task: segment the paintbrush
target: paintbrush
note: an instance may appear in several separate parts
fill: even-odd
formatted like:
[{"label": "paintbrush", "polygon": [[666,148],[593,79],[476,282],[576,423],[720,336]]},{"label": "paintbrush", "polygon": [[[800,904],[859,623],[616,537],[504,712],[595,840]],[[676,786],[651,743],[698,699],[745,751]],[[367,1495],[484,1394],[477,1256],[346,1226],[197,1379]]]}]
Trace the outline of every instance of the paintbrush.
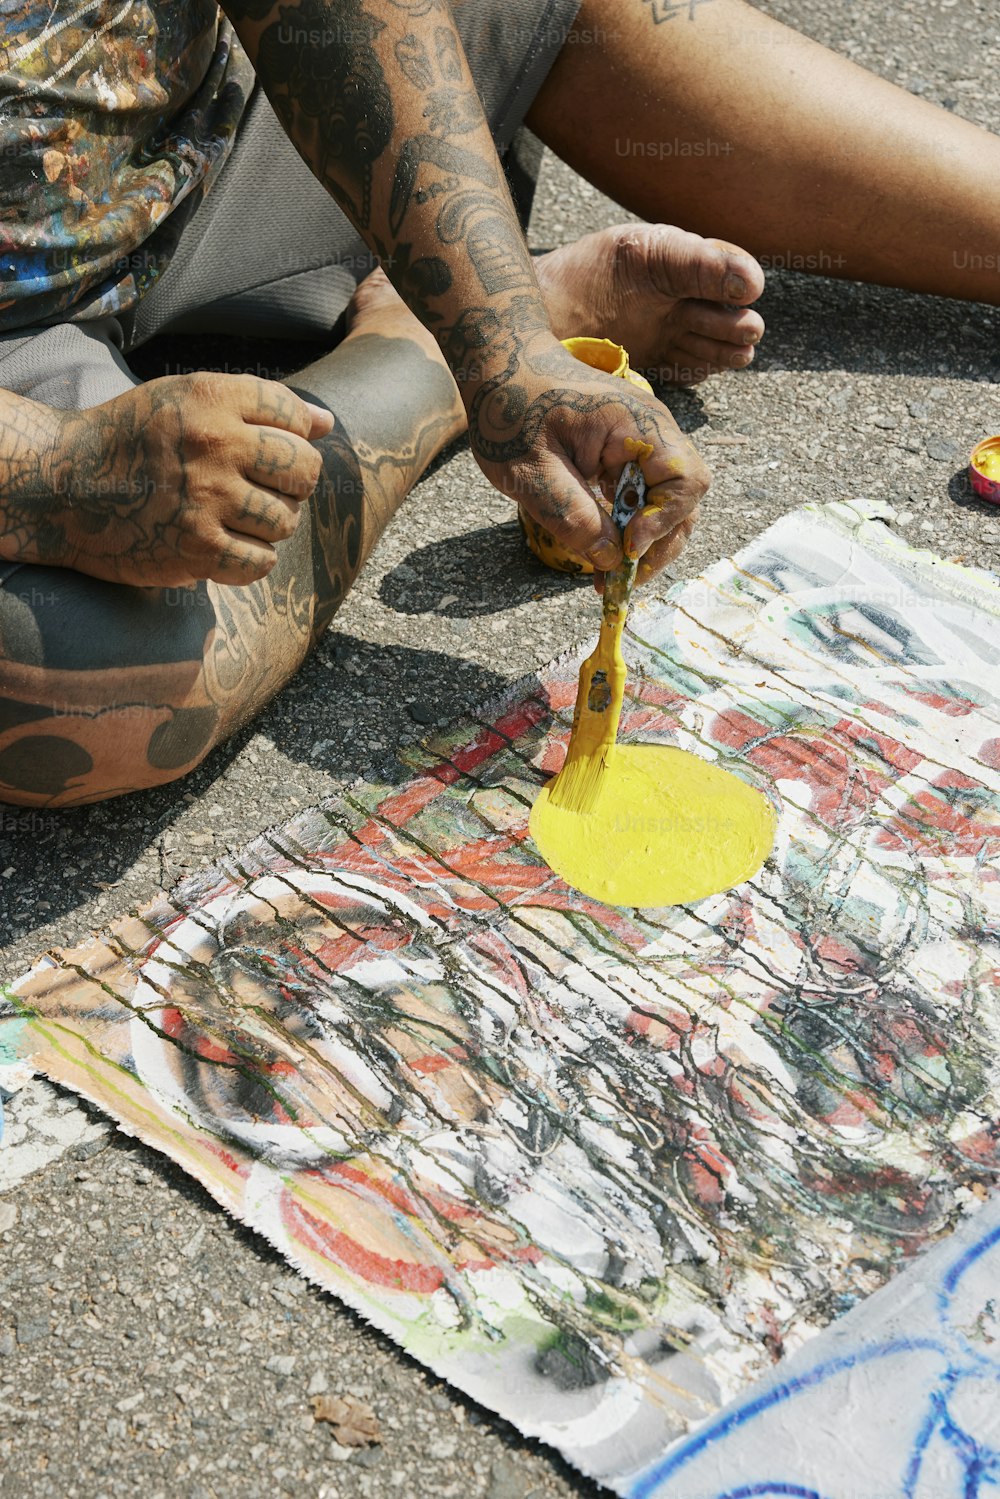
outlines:
[{"label": "paintbrush", "polygon": [[[597,647],[581,666],[576,704],[566,761],[548,789],[549,805],[585,815],[595,808],[600,794],[603,775],[616,743],[627,672],[621,649],[621,638],[637,570],[637,559],[626,555],[620,567],[606,575],[601,624]],[[646,485],[638,460],[627,462],[616,490],[612,519],[623,534],[631,519],[646,505]]]}]

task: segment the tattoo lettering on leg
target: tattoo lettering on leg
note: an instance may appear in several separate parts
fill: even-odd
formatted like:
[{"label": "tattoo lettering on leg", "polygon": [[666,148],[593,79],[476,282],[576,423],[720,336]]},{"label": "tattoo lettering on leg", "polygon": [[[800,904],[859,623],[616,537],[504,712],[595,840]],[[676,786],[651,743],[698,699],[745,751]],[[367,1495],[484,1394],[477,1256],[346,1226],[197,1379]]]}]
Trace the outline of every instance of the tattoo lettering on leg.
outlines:
[{"label": "tattoo lettering on leg", "polygon": [[212,585],[211,596],[216,625],[206,650],[204,668],[206,691],[215,708],[223,734],[227,735],[239,728],[277,691],[304,655],[309,644],[309,598],[303,594],[310,580],[289,568],[273,583],[278,566],[267,579],[239,587]]},{"label": "tattoo lettering on leg", "polygon": [[319,441],[323,457],[323,470],[310,506],[312,525],[311,548],[312,582],[315,604],[311,625],[312,639],[316,640],[325,631],[351,586],[363,561],[366,481],[358,455],[339,420],[334,432]]},{"label": "tattoo lettering on leg", "polygon": [[[336,352],[336,387],[327,384],[319,364],[290,379],[290,387],[305,400],[318,400],[338,410],[334,430],[317,441],[324,462],[320,478],[295,537],[286,545],[298,553],[297,571],[309,585],[312,637],[316,639],[325,631],[373,545],[410,488],[446,440],[455,434],[456,389],[448,372],[405,339],[371,334],[354,336]],[[364,391],[377,390],[378,400],[365,399]],[[345,399],[337,401],[336,388],[343,388]]]},{"label": "tattoo lettering on leg", "polygon": [[692,21],[696,19],[696,10],[698,5],[710,3],[710,0],[642,0],[642,3],[651,6],[653,23],[658,25],[686,14],[688,19]]}]

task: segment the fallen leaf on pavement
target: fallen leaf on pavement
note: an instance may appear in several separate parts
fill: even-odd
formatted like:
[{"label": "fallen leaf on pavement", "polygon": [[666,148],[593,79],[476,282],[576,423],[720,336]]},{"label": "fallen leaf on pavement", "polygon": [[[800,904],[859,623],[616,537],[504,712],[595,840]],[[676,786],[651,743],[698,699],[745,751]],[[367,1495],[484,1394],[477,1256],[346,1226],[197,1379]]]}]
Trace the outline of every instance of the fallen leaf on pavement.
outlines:
[{"label": "fallen leaf on pavement", "polygon": [[382,1436],[377,1416],[371,1408],[353,1396],[318,1395],[312,1398],[311,1403],[315,1420],[328,1423],[333,1427],[336,1439],[343,1446],[360,1447],[382,1442]]}]

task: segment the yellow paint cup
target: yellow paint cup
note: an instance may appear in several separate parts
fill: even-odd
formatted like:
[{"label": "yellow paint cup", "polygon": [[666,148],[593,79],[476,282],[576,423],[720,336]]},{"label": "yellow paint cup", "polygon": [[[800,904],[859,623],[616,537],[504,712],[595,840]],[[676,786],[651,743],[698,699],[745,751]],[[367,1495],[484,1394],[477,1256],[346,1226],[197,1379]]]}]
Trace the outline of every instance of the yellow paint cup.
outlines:
[{"label": "yellow paint cup", "polygon": [[[609,340],[585,337],[563,339],[563,346],[576,358],[590,367],[620,378],[653,394],[652,388],[648,381],[631,369],[627,352],[623,347]],[[518,516],[528,547],[547,567],[566,573],[591,575],[594,571],[593,565],[588,559],[561,546],[543,526],[519,506]]]},{"label": "yellow paint cup", "polygon": [[969,468],[970,479],[973,490],[981,498],[995,504],[1000,504],[1000,436],[994,436],[979,443],[972,453]]}]

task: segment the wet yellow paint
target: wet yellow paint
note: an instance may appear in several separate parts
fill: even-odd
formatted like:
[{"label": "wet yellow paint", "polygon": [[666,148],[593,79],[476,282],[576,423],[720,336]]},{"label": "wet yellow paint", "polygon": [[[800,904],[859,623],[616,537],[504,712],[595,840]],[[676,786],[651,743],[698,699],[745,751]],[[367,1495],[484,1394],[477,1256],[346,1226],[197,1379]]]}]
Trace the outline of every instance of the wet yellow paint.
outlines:
[{"label": "wet yellow paint", "polygon": [[[627,672],[620,646],[636,564],[630,562],[608,577],[598,646],[581,667],[573,726],[564,769],[540,792],[531,811],[529,829],[539,850],[552,869],[577,890],[611,905],[649,907],[687,903],[731,888],[756,874],[773,847],[777,819],[768,799],[734,775],[694,755],[669,746],[616,743]],[[639,461],[649,454],[635,444]]]},{"label": "wet yellow paint", "polygon": [[994,449],[987,451],[975,460],[975,466],[988,478],[992,480],[1000,480],[1000,450]]},{"label": "wet yellow paint", "polygon": [[776,817],[768,799],[730,773],[677,748],[646,744],[614,744],[605,757],[592,810],[583,813],[552,803],[553,781],[543,789],[532,808],[530,828],[537,847],[551,868],[574,888],[609,905],[646,908],[687,903],[727,890],[756,874],[773,847]]},{"label": "wet yellow paint", "polygon": [[626,617],[625,607],[610,607],[606,599],[597,649],[584,663],[580,671],[577,700],[567,757],[561,772],[546,789],[548,802],[567,811],[589,812],[596,803],[603,773],[615,746],[626,681],[626,668],[621,649],[621,639]]}]

